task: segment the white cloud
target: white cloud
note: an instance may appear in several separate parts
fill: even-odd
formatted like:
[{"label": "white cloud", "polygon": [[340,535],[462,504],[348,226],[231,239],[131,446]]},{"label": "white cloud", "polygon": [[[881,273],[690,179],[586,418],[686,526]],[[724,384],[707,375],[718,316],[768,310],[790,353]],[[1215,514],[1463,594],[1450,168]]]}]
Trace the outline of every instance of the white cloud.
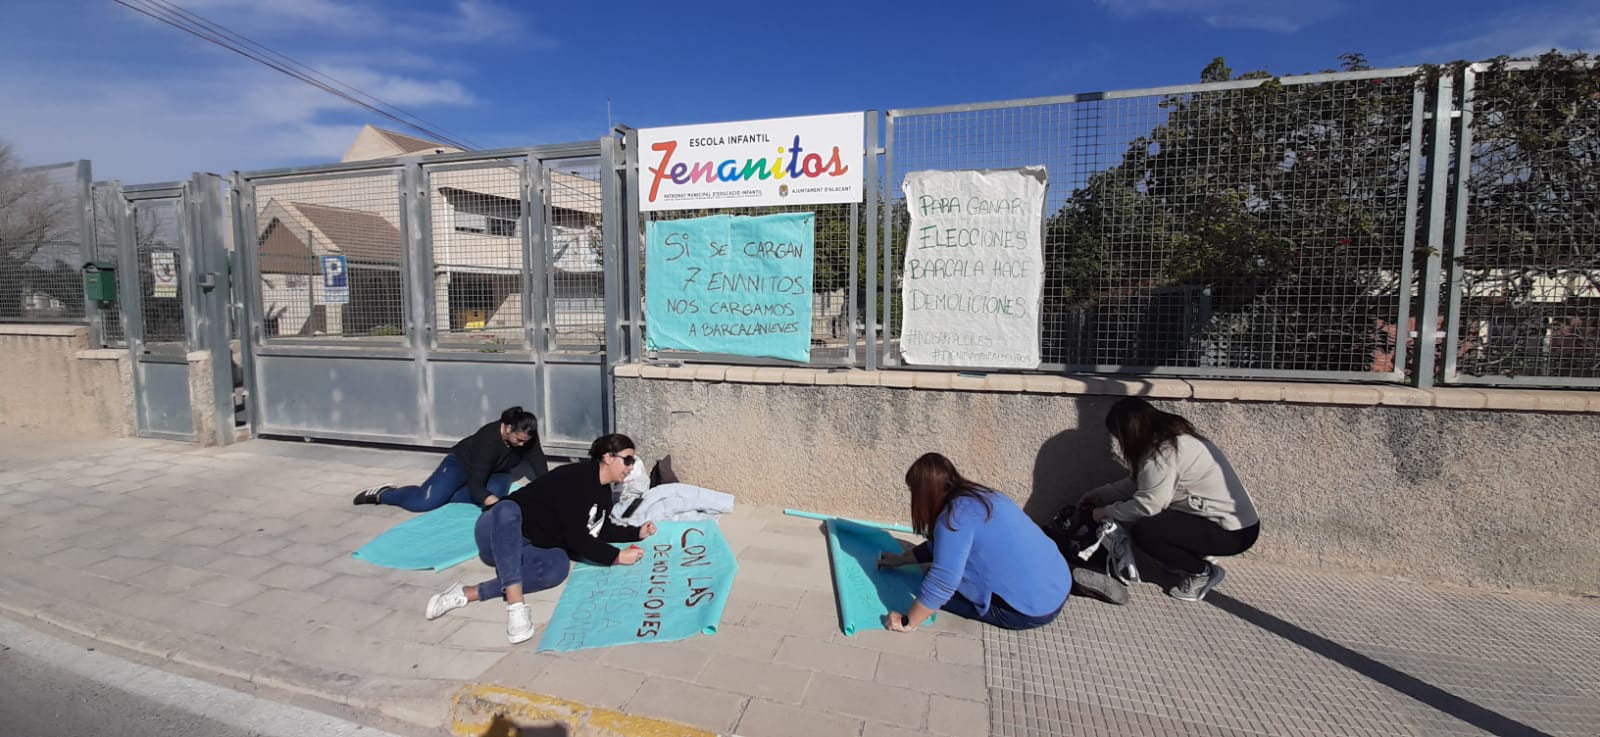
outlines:
[{"label": "white cloud", "polygon": [[[339,98],[262,68],[225,68],[214,72],[154,79],[108,69],[98,74],[71,73],[0,76],[0,99],[29,101],[28,105],[10,106],[0,116],[0,135],[14,143],[18,154],[31,163],[91,158],[97,178],[116,178],[128,183],[180,179],[195,171],[223,172],[338,161],[362,126],[348,113],[356,108]],[[427,80],[386,75],[370,70],[346,69],[339,72],[351,82],[395,104],[413,106],[470,104],[472,97],[459,83],[449,80]]]},{"label": "white cloud", "polygon": [[1566,7],[1512,10],[1459,30],[1456,34],[1461,40],[1417,50],[1407,61],[1437,63],[1458,60],[1482,60],[1502,55],[1517,57],[1534,57],[1555,49],[1563,52],[1600,50],[1600,9],[1573,4]]},{"label": "white cloud", "polygon": [[[412,132],[333,95],[208,44],[148,18],[109,4],[95,12],[94,34],[81,37],[71,53],[30,56],[20,43],[19,28],[0,29],[0,67],[26,68],[29,73],[0,75],[0,138],[12,142],[19,156],[32,164],[86,158],[94,162],[96,176],[133,183],[184,178],[192,171],[223,172],[338,161],[364,123]],[[181,6],[310,66],[332,78],[428,120],[439,121],[446,110],[478,104],[468,83],[477,73],[476,55],[450,53],[461,46],[527,38],[519,13],[488,0],[459,0],[424,11],[399,11],[381,0],[177,0]],[[68,23],[72,10],[42,5],[46,27]],[[447,124],[446,132],[473,138],[472,134]],[[60,47],[41,42],[40,49]]]},{"label": "white cloud", "polygon": [[512,8],[486,0],[456,0],[441,11],[414,11],[394,8],[392,4],[373,0],[187,0],[184,4],[188,9],[247,37],[288,33],[349,37],[390,38],[454,45],[516,40],[521,44],[550,45],[551,40],[532,33],[525,25],[523,16]]},{"label": "white cloud", "polygon": [[1290,33],[1343,13],[1345,7],[1337,0],[1096,0],[1097,3],[1118,17],[1131,19],[1153,14],[1169,14],[1196,18],[1213,27]]}]

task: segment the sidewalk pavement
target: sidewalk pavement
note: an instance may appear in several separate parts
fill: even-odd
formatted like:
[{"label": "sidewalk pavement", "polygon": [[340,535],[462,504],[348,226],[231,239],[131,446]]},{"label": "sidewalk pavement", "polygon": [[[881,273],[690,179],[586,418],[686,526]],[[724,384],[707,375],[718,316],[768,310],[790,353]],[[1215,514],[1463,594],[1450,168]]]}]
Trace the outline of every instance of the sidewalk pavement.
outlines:
[{"label": "sidewalk pavement", "polygon": [[[785,516],[776,510],[741,507],[721,523],[741,565],[718,634],[684,641],[551,654],[505,643],[503,606],[474,604],[429,623],[421,616],[427,597],[452,581],[477,582],[492,574],[476,560],[440,573],[384,570],[350,558],[351,551],[410,514],[393,507],[351,507],[353,492],[379,481],[420,480],[438,460],[437,454],[259,440],[217,450],[143,439],[19,445],[10,429],[0,442],[0,610],[217,674],[376,711],[436,731],[460,716],[456,695],[516,689],[637,717],[661,718],[742,737],[973,735],[1285,735],[1552,735],[1600,735],[1600,600],[1431,587],[1388,578],[1311,573],[1247,559],[1228,563],[1228,581],[1202,604],[1181,603],[1141,585],[1127,608],[1074,598],[1055,625],[1013,634],[943,615],[935,626],[913,633],[840,634],[819,523]],[[537,624],[549,620],[560,589],[529,597]]]}]

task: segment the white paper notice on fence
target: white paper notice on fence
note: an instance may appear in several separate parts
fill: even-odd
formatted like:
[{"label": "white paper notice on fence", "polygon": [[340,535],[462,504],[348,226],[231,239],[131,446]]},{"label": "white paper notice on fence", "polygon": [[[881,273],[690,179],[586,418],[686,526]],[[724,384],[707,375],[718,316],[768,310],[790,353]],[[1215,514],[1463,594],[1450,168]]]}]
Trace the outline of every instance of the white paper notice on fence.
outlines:
[{"label": "white paper notice on fence", "polygon": [[1047,177],[1044,166],[999,170],[925,171],[907,173],[902,185],[910,215],[902,283],[901,352],[906,364],[988,368],[1037,368],[1040,363],[1040,306],[1043,292],[1044,266],[1042,243],[1044,206]]}]

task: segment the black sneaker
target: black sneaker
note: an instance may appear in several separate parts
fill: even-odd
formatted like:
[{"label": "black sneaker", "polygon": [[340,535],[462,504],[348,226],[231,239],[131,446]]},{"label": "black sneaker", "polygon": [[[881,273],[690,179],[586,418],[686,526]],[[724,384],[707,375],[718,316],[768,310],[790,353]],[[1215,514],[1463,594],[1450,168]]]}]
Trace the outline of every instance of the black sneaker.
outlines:
[{"label": "black sneaker", "polygon": [[1126,605],[1129,600],[1129,593],[1126,585],[1110,575],[1084,567],[1072,568],[1073,595],[1084,595],[1117,605]]},{"label": "black sneaker", "polygon": [[365,489],[356,495],[353,500],[353,505],[376,504],[380,503],[380,499],[381,493],[390,489],[395,488],[395,486],[390,484],[385,484]]}]

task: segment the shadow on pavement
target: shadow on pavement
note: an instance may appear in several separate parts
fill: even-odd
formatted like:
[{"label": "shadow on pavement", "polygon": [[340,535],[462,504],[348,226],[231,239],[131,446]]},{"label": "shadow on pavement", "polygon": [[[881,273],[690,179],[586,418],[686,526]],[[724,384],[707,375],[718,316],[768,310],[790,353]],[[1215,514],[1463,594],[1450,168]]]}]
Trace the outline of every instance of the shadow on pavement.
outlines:
[{"label": "shadow on pavement", "polygon": [[1500,737],[1553,737],[1547,733],[1471,702],[1374,659],[1217,591],[1212,591],[1204,601],[1258,627],[1359,673],[1454,718]]}]

